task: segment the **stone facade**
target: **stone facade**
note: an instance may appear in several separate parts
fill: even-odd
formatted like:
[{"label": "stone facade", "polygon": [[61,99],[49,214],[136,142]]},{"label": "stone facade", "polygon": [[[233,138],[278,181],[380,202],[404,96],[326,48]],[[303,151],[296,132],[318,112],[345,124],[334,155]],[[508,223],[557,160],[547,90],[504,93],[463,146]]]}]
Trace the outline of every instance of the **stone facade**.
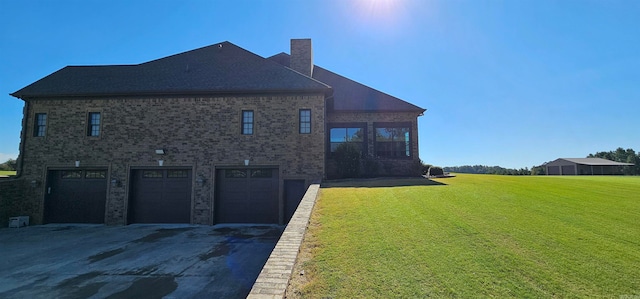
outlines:
[{"label": "stone facade", "polygon": [[[22,170],[21,177],[27,182],[36,181],[40,183],[25,198],[25,213],[31,216],[33,225],[42,223],[47,170],[56,169],[73,169],[76,161],[80,161],[80,168],[96,167],[108,169],[108,181],[116,180],[120,183],[108,185],[105,224],[126,224],[131,169],[158,166],[158,159],[165,161],[163,167],[176,167],[192,169],[193,179],[191,224],[213,224],[215,168],[219,167],[240,166],[248,159],[252,165],[273,166],[279,168],[280,192],[285,178],[305,179],[308,184],[322,179],[325,171],[325,116],[324,93],[313,94],[271,94],[231,96],[173,97],[142,98],[126,97],[92,98],[62,98],[26,100],[25,119],[26,125],[23,129]],[[254,110],[254,135],[241,135],[241,115],[243,110]],[[87,136],[88,112],[101,112],[100,137]],[[311,134],[299,134],[299,109],[312,109]],[[47,113],[46,137],[33,137],[35,113]],[[160,156],[155,153],[155,149],[164,149],[166,153]],[[196,178],[205,179],[206,184],[195,184]]]},{"label": "stone facade", "polygon": [[[373,162],[378,164],[377,173],[373,174],[363,173],[363,176],[413,176],[418,175],[420,171],[418,167],[420,163],[418,144],[418,132],[417,119],[418,115],[414,112],[329,112],[326,119],[327,125],[354,123],[366,123],[367,140],[367,152],[365,156],[369,157]],[[411,155],[409,158],[398,158],[394,159],[390,158],[376,157],[375,152],[375,141],[374,136],[375,132],[374,128],[376,123],[410,123]],[[337,175],[336,164],[333,159],[328,158],[326,165],[327,177],[331,178]],[[363,167],[362,172],[366,171]]]}]

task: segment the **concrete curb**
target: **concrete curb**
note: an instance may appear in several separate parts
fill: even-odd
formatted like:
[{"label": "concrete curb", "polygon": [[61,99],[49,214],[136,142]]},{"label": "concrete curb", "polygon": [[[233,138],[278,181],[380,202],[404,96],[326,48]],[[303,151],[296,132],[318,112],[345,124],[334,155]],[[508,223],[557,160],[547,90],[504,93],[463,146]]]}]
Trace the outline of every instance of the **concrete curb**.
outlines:
[{"label": "concrete curb", "polygon": [[284,231],[253,286],[247,298],[251,299],[284,298],[287,287],[292,274],[294,265],[296,261],[309,221],[316,200],[320,185],[318,184],[312,184],[306,192],[297,209]]}]

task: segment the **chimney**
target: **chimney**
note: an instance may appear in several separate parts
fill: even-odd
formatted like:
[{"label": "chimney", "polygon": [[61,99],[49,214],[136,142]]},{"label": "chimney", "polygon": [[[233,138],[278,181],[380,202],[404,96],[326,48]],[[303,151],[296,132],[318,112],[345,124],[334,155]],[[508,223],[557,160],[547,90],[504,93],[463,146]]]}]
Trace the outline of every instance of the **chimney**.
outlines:
[{"label": "chimney", "polygon": [[311,39],[291,39],[290,62],[290,68],[298,72],[308,76],[312,78],[313,70],[313,57],[312,50]]}]

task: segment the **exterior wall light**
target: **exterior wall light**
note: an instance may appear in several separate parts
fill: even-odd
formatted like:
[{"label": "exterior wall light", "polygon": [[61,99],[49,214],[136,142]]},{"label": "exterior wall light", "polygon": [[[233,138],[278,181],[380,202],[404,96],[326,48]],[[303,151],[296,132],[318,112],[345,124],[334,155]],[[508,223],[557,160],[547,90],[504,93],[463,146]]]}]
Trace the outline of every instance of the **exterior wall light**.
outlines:
[{"label": "exterior wall light", "polygon": [[196,183],[200,186],[203,186],[205,184],[206,180],[204,177],[200,176],[196,179]]},{"label": "exterior wall light", "polygon": [[120,185],[120,181],[114,178],[114,179],[111,180],[111,186],[114,187],[119,187]]},{"label": "exterior wall light", "polygon": [[36,188],[39,184],[39,181],[35,180],[32,180],[30,183],[30,184],[32,188]]},{"label": "exterior wall light", "polygon": [[165,153],[164,149],[157,149],[156,148],[155,153],[159,155],[164,155]]},{"label": "exterior wall light", "polygon": [[247,166],[249,165],[249,161],[251,160],[246,159],[248,160],[244,160],[244,165]]},{"label": "exterior wall light", "polygon": [[158,160],[158,164],[159,166],[163,166],[163,162],[165,161],[162,160]]},{"label": "exterior wall light", "polygon": [[81,161],[77,160],[75,162],[75,167],[79,167],[80,166],[80,162]]}]

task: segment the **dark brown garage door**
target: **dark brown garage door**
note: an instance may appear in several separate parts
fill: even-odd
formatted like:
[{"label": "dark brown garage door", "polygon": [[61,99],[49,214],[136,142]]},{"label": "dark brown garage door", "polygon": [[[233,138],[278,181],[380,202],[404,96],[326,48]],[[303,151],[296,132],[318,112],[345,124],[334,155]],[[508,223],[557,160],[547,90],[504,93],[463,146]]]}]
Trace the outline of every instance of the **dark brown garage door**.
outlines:
[{"label": "dark brown garage door", "polygon": [[94,169],[86,170],[74,169],[72,170],[53,170],[48,172],[48,179],[45,197],[45,223],[104,223],[107,183],[107,169]]},{"label": "dark brown garage door", "polygon": [[257,168],[253,169],[222,169],[217,171],[215,218],[217,223],[278,223],[278,170],[270,168]]},{"label": "dark brown garage door", "polygon": [[149,169],[145,170],[134,170],[132,173],[132,184],[129,208],[129,223],[190,223],[191,209],[191,170],[185,169]]}]

